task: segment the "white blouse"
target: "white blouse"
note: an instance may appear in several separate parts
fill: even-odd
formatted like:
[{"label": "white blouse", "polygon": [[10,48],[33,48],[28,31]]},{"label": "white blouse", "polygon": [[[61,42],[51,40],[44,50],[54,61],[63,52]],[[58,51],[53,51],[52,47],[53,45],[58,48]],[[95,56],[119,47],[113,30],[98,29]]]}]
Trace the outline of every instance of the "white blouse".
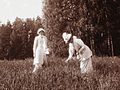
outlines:
[{"label": "white blouse", "polygon": [[75,54],[75,49],[77,53],[83,58],[87,59],[92,56],[92,52],[88,46],[84,44],[84,43],[81,39],[75,38],[73,38],[73,43],[69,43],[69,55],[66,61],[70,60],[73,56],[74,52]]},{"label": "white blouse", "polygon": [[36,36],[34,40],[33,49],[33,53],[35,54],[36,53],[36,49],[43,49],[45,51],[47,48],[47,40],[46,36],[38,35],[40,36]]}]

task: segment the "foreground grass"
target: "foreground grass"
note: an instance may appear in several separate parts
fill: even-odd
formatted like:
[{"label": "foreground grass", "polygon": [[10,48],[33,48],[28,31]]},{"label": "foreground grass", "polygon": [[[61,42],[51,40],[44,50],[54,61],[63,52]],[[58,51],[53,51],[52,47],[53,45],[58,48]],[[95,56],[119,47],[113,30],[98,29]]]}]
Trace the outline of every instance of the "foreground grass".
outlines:
[{"label": "foreground grass", "polygon": [[31,73],[33,69],[32,60],[32,59],[13,61],[9,61],[3,60],[5,61],[0,61],[0,90],[120,90],[120,58],[111,58],[107,57],[103,58],[99,57],[94,57],[93,59],[94,73],[86,76],[87,75],[82,75],[80,74],[79,63],[78,61],[71,61],[67,63],[64,62],[65,59],[57,58],[49,58],[48,65],[44,65],[44,67],[43,68],[39,70],[38,75],[34,75]]}]

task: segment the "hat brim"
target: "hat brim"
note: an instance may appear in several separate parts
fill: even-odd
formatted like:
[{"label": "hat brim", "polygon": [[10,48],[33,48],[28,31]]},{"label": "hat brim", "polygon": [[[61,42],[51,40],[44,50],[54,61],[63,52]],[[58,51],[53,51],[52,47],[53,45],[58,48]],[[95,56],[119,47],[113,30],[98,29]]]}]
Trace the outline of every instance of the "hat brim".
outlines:
[{"label": "hat brim", "polygon": [[63,33],[62,38],[63,36],[63,40],[66,42],[64,43],[68,43],[68,42],[72,35],[71,34]]},{"label": "hat brim", "polygon": [[41,32],[45,32],[45,30],[41,28],[39,30],[38,28],[37,34],[39,34]]}]

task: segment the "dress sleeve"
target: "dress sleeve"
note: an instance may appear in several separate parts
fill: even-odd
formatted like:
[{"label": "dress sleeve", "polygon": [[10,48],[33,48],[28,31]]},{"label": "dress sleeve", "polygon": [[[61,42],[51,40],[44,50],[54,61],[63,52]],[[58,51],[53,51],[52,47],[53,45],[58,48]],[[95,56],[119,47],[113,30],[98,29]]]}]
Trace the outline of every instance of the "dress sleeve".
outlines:
[{"label": "dress sleeve", "polygon": [[45,41],[45,46],[44,46],[46,50],[47,48],[47,37],[46,36],[44,37]]},{"label": "dress sleeve", "polygon": [[76,39],[76,41],[75,42],[82,47],[83,46],[85,45],[83,41],[80,39]]},{"label": "dress sleeve", "polygon": [[35,37],[33,47],[33,54],[35,54],[38,43],[37,37]]},{"label": "dress sleeve", "polygon": [[69,43],[69,55],[67,61],[71,59],[73,56],[74,52],[74,48],[72,43]]},{"label": "dress sleeve", "polygon": [[77,39],[76,42],[80,47],[79,51],[78,52],[78,53],[82,53],[82,52],[85,48],[85,44],[84,43],[81,39]]}]

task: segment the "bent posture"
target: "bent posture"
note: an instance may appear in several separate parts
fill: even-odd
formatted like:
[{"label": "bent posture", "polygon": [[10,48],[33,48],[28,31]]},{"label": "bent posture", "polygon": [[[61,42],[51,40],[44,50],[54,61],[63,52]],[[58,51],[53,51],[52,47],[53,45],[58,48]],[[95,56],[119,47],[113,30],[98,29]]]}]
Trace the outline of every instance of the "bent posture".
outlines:
[{"label": "bent posture", "polygon": [[80,63],[80,64],[81,73],[89,73],[93,71],[92,60],[91,61],[92,52],[88,46],[84,44],[84,43],[80,38],[79,40],[76,36],[72,36],[72,34],[69,34],[65,32],[65,34],[64,32],[62,36],[65,42],[65,43],[69,43],[69,55],[66,61],[66,62],[70,60],[72,57],[75,51],[76,51],[77,59],[79,59]]},{"label": "bent posture", "polygon": [[[33,47],[33,52],[34,60],[33,65],[35,65],[33,72],[34,73],[36,73],[39,68],[41,68],[44,62],[44,60],[45,62],[47,58],[46,57],[47,43],[47,37],[43,34],[45,34],[45,30],[41,28],[37,31],[38,36],[35,37]],[[48,55],[48,52],[47,53]]]}]

